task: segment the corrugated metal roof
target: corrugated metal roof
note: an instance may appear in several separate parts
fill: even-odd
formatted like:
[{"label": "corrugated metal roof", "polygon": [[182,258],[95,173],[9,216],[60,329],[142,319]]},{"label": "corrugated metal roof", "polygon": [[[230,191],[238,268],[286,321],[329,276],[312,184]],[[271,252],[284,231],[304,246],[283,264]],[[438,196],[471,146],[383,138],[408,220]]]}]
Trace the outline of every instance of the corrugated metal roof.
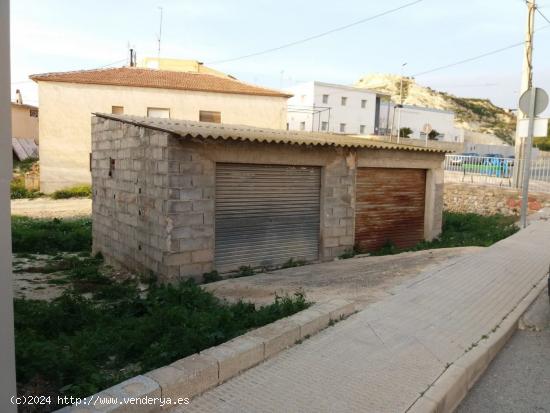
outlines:
[{"label": "corrugated metal roof", "polygon": [[360,136],[319,132],[303,132],[254,127],[243,125],[222,124],[171,119],[167,119],[95,113],[96,116],[175,134],[184,137],[223,140],[258,142],[313,146],[323,146],[401,150],[411,151],[443,153],[456,151],[456,146],[451,144],[431,144],[427,147],[411,142],[400,144]]},{"label": "corrugated metal roof", "polygon": [[22,161],[28,158],[38,158],[38,147],[32,138],[12,138],[12,147],[13,151],[16,155],[19,160]]}]

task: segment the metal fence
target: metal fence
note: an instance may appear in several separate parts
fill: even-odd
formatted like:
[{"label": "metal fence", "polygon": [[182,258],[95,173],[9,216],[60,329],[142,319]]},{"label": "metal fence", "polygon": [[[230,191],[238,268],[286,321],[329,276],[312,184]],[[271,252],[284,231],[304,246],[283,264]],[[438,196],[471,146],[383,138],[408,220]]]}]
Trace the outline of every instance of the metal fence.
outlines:
[{"label": "metal fence", "polygon": [[[454,155],[446,155],[444,166],[445,174],[445,182],[456,183],[468,183],[480,185],[488,185],[506,187],[513,187],[513,182],[514,170],[520,162],[512,158]],[[529,188],[530,191],[537,192],[550,192],[550,158],[540,158],[532,161]]]}]

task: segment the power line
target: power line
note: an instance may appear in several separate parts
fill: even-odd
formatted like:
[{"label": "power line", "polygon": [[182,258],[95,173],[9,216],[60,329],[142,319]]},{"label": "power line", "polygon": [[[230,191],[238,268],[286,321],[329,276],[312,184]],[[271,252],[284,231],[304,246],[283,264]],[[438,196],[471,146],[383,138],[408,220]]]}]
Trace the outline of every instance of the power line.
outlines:
[{"label": "power line", "polygon": [[91,70],[95,69],[99,69],[107,67],[121,63],[126,62],[127,60],[127,58],[125,58],[118,61],[113,62],[108,64],[91,69]]},{"label": "power line", "polygon": [[[516,43],[497,49],[475,56],[455,62],[428,70],[414,74],[412,77],[416,77],[421,76],[438,71],[456,66],[463,64],[486,57],[496,54],[500,53],[507,50],[518,47],[522,46],[526,43],[524,41]],[[539,31],[550,27],[550,25],[545,25],[534,31]]]},{"label": "power line", "polygon": [[541,12],[539,7],[537,7],[536,10],[546,22],[550,23],[550,20]]},{"label": "power line", "polygon": [[206,64],[218,64],[230,62],[244,59],[269,53],[293,46],[313,40],[335,33],[366,22],[371,21],[384,16],[401,10],[413,6],[425,0],[416,0],[383,12],[357,21],[349,24],[332,29],[331,30],[314,35],[295,41],[291,42],[275,47],[252,53],[232,58],[209,62]]},{"label": "power line", "polygon": [[524,44],[523,40],[522,42],[517,43],[501,48],[479,55],[452,63],[421,72],[414,74],[413,77],[417,77],[420,76],[445,69],[463,64],[492,55],[520,46]]}]

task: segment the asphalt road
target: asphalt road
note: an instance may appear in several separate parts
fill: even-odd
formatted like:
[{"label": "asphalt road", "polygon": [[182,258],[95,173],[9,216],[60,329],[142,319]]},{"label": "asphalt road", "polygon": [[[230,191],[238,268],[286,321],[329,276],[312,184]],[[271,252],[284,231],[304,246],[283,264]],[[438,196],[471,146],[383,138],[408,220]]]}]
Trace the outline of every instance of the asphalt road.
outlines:
[{"label": "asphalt road", "polygon": [[522,321],[523,329],[518,330],[512,338],[494,360],[484,374],[459,407],[457,413],[513,413],[550,412],[550,307],[547,294],[545,290],[524,316]]}]

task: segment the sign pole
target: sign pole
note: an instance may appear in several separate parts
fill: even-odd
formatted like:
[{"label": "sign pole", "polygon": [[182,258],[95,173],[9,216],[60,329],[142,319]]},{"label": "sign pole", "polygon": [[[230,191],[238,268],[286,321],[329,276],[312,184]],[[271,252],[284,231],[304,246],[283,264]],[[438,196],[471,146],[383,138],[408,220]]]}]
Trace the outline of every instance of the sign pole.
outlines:
[{"label": "sign pole", "polygon": [[531,160],[532,146],[535,118],[535,105],[537,94],[537,89],[532,88],[530,95],[528,115],[529,120],[527,137],[525,141],[525,155],[523,171],[522,199],[521,206],[521,225],[524,229],[527,225],[528,201],[528,193],[530,176],[531,166]]}]

